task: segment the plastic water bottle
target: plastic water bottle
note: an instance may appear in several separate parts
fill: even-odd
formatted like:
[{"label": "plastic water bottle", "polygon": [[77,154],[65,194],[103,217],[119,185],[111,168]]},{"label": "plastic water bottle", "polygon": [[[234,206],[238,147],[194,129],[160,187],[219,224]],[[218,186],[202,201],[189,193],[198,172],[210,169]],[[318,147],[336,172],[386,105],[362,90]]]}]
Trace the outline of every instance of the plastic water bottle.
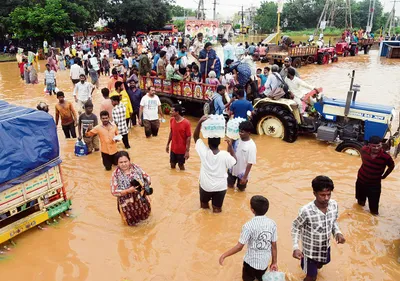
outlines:
[{"label": "plastic water bottle", "polygon": [[239,124],[244,121],[245,121],[245,119],[238,117],[239,118],[230,119],[227,124],[226,136],[234,140],[236,140],[240,138],[239,131]]}]

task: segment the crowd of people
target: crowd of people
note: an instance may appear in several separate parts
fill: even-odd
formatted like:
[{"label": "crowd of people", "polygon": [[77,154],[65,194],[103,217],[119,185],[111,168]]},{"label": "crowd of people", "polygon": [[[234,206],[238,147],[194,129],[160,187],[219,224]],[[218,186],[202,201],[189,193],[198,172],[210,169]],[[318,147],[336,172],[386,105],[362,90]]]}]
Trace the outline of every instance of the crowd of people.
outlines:
[{"label": "crowd of people", "polygon": [[[125,44],[108,53],[106,48],[93,43],[93,49],[74,52],[70,48],[70,78],[74,88],[73,93],[76,105],[65,99],[64,92],[55,90],[57,81],[51,63],[46,63],[45,82],[47,91],[51,94],[55,92],[58,102],[55,106],[55,118],[57,126],[60,121],[65,137],[83,139],[88,148],[88,153],[100,152],[103,165],[108,172],[115,166],[111,176],[111,194],[117,198],[119,214],[128,225],[133,226],[150,217],[151,209],[149,197],[152,193],[151,178],[138,164],[132,163],[128,152],[131,147],[129,141],[130,126],[143,126],[146,139],[158,137],[159,126],[165,121],[160,100],[153,85],[143,90],[139,88],[141,76],[158,75],[172,80],[189,79],[186,81],[206,82],[217,86],[213,99],[214,114],[226,114],[230,118],[240,117],[246,120],[239,124],[239,140],[225,139],[227,150],[221,149],[221,138],[208,138],[207,143],[200,138],[200,129],[209,116],[202,116],[192,134],[191,124],[183,115],[183,108],[179,103],[172,106],[168,136],[163,136],[166,140],[165,152],[169,153],[171,169],[186,170],[189,157],[192,137],[201,163],[199,174],[199,195],[200,207],[218,213],[222,212],[224,200],[228,188],[236,188],[243,193],[248,188],[252,168],[257,162],[257,146],[250,136],[254,126],[250,120],[253,110],[249,97],[252,87],[256,86],[256,95],[275,97],[288,95],[294,99],[303,113],[307,106],[302,89],[320,91],[300,79],[298,71],[292,67],[290,58],[286,58],[282,69],[275,65],[256,70],[257,48],[250,44],[242,61],[237,59],[233,46],[226,40],[221,40],[225,58],[221,62],[210,44],[203,44],[199,35],[193,43],[189,52],[195,61],[190,65],[185,57],[188,50],[185,45],[178,46],[179,52],[166,37],[159,50],[155,49],[154,54],[143,46],[140,53],[118,52]],[[346,243],[338,225],[338,203],[330,198],[335,185],[328,176],[316,176],[311,184],[315,199],[302,207],[292,225],[293,257],[300,260],[300,264],[306,275],[305,281],[316,280],[319,269],[331,261],[330,246],[332,235],[338,244]],[[226,258],[240,251],[247,245],[247,251],[244,258],[242,277],[244,281],[261,280],[267,270],[278,271],[277,246],[277,223],[266,216],[269,206],[268,198],[257,194],[250,199],[250,207],[255,216],[243,226],[238,243],[220,257],[219,262],[222,266]],[[382,180],[392,172],[394,165],[392,158],[382,148],[382,140],[377,137],[371,137],[369,144],[362,149],[362,165],[357,176],[356,189],[356,198],[359,205],[364,206],[368,200],[371,213],[378,215]],[[93,112],[92,95],[102,74],[108,79],[107,87],[101,89],[102,97],[99,118]],[[118,151],[117,144],[121,140],[126,150]],[[91,79],[91,83],[87,82],[87,74]],[[282,85],[287,85],[287,91],[283,89]],[[187,66],[181,65],[186,60]],[[302,243],[301,250],[299,244],[300,239]]]}]

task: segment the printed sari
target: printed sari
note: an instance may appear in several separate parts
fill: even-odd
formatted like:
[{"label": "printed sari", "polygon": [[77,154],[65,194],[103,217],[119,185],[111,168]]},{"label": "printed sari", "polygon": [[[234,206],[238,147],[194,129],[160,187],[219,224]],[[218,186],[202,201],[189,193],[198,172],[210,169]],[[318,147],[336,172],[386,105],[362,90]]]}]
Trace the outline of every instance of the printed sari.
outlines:
[{"label": "printed sari", "polygon": [[[146,220],[149,216],[151,211],[151,207],[150,202],[148,196],[144,192],[144,187],[148,185],[150,178],[140,167],[134,164],[131,164],[128,175],[126,174],[117,167],[112,176],[111,185],[111,190],[113,195],[117,197],[117,202],[118,210],[125,221],[128,225],[133,226],[141,221]],[[143,187],[141,192],[128,193],[127,195],[121,196],[119,195],[119,191],[128,189],[132,186],[130,181],[134,179]]]}]

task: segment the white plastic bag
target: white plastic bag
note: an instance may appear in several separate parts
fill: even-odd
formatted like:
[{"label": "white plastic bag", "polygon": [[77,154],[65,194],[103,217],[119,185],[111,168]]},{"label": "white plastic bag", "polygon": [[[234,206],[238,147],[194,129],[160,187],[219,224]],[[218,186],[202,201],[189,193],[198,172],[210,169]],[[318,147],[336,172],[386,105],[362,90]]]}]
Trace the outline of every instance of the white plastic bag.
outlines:
[{"label": "white plastic bag", "polygon": [[265,273],[262,278],[263,281],[285,281],[285,273],[283,272],[271,271],[269,271]]}]

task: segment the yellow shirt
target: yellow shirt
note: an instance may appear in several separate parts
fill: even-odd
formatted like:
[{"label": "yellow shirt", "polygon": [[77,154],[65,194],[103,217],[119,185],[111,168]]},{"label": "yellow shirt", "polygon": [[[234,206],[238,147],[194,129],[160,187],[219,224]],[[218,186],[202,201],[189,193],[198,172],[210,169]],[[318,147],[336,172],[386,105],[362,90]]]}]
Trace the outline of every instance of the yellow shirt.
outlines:
[{"label": "yellow shirt", "polygon": [[76,56],[76,49],[72,49],[71,52],[72,56]]},{"label": "yellow shirt", "polygon": [[124,90],[119,93],[119,94],[115,91],[113,91],[110,96],[111,97],[116,95],[120,95],[121,97],[121,103],[125,105],[126,109],[126,118],[130,118],[131,114],[132,112],[133,114],[133,109],[128,93]]},{"label": "yellow shirt", "polygon": [[122,57],[122,49],[120,48],[119,47],[116,51],[116,55],[120,57],[121,55]]}]

